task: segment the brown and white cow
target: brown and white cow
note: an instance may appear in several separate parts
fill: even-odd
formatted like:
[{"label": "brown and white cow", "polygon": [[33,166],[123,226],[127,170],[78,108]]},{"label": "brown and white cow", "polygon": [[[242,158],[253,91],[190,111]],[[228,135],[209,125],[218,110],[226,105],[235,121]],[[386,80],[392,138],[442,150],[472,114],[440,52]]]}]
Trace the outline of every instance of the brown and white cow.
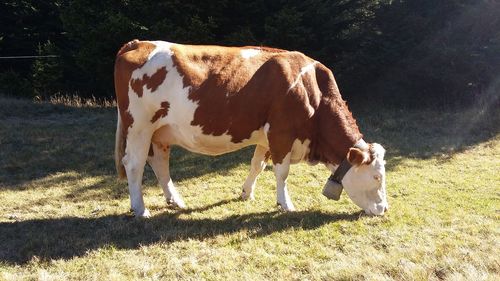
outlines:
[{"label": "brown and white cow", "polygon": [[178,145],[193,152],[211,155],[217,155],[237,150],[250,145],[256,145],[249,175],[243,185],[242,199],[253,199],[256,179],[270,158],[273,162],[277,185],[277,202],[285,211],[293,211],[294,207],[288,193],[286,182],[290,164],[302,161],[325,164],[333,173],[341,162],[352,166],[339,181],[353,202],[370,214],[382,215],[388,208],[385,191],[384,149],[380,145],[365,143],[353,117],[342,99],[332,73],[327,67],[299,52],[261,47],[234,47],[183,45],[160,41],[144,41],[134,40],[124,45],[117,54],[115,66],[115,87],[118,106],[118,118],[115,155],[117,169],[120,176],[127,177],[132,209],[137,216],[149,216],[149,211],[145,208],[141,187],[144,165],[148,162],[156,174],[167,201],[182,209],[186,205],[172,183],[169,171],[169,154],[171,145]]}]

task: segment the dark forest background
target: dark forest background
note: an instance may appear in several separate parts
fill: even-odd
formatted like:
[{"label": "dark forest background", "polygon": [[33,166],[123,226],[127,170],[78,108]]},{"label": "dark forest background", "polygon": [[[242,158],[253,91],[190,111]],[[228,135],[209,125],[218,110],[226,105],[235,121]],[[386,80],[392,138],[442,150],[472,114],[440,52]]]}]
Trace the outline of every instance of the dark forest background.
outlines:
[{"label": "dark forest background", "polygon": [[0,3],[0,56],[56,56],[34,58],[0,59],[0,94],[22,97],[46,97],[56,94],[75,94],[85,97],[113,97],[113,66],[115,54],[121,45],[132,39],[163,40],[180,43],[239,45],[263,45],[301,51],[329,66],[335,74],[344,97],[351,102],[369,102],[406,107],[448,107],[465,106],[481,102],[497,103],[500,87],[500,2],[491,0],[381,0],[377,1],[359,0],[330,1],[326,0],[264,0],[246,1],[213,0],[209,1],[179,0],[155,1],[133,0],[107,0],[97,1],[75,0],[32,1],[8,0]]}]

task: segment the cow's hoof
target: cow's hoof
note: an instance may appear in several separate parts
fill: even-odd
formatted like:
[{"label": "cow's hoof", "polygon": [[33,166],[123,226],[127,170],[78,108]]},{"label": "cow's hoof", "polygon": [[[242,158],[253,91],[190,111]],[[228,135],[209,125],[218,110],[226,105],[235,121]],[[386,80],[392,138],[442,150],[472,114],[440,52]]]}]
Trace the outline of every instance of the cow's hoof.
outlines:
[{"label": "cow's hoof", "polygon": [[145,209],[141,212],[137,212],[133,210],[130,210],[130,211],[134,216],[136,218],[150,218],[151,216],[151,215],[148,209]]},{"label": "cow's hoof", "polygon": [[248,200],[255,200],[254,194],[250,192],[245,192],[247,191],[243,190],[241,195],[241,199],[245,201]]},{"label": "cow's hoof", "polygon": [[186,207],[185,203],[181,200],[167,200],[167,204],[175,209],[185,209]]},{"label": "cow's hoof", "polygon": [[290,203],[284,203],[282,204],[278,202],[277,204],[282,211],[287,212],[294,212],[296,210],[293,204],[294,203],[288,202]]}]

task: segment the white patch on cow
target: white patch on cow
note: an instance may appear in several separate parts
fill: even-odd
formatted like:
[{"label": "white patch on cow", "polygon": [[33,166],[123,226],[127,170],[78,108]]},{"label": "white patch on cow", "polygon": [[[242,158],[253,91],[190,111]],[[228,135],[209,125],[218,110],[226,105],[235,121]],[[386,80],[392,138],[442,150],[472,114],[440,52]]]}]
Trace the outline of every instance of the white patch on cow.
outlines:
[{"label": "white patch on cow", "polygon": [[268,123],[267,122],[264,126],[264,131],[266,135],[266,137],[269,132],[270,128],[270,124]]},{"label": "white patch on cow", "polygon": [[309,154],[310,148],[309,146],[311,141],[309,139],[305,139],[302,143],[299,139],[297,139],[293,142],[292,149],[290,159],[291,164],[293,164],[306,160],[306,156]]},{"label": "white patch on cow", "polygon": [[367,150],[369,149],[369,145],[362,139],[359,139],[361,140],[357,140],[359,141],[353,146],[359,148],[363,150]]},{"label": "white patch on cow", "polygon": [[284,211],[294,211],[295,208],[289,196],[287,187],[286,180],[288,176],[290,164],[298,163],[299,162],[305,160],[310,150],[309,146],[311,141],[308,139],[304,140],[303,142],[297,139],[293,142],[291,151],[284,158],[281,163],[276,164],[274,169],[277,182],[277,201]]},{"label": "white patch on cow", "polygon": [[170,154],[170,149],[161,147],[154,143],[152,144],[153,152],[153,156],[148,157],[148,162],[153,170],[157,178],[159,183],[163,190],[165,198],[167,203],[177,208],[185,208],[186,206],[181,196],[176,189],[170,176],[169,162]]},{"label": "white patch on cow", "polygon": [[135,130],[131,127],[128,132],[125,153],[124,157],[122,158],[122,162],[125,168],[128,182],[129,193],[130,197],[131,207],[137,217],[149,217],[150,215],[149,211],[145,208],[143,199],[141,186],[143,173],[149,146],[150,146],[150,134],[146,131]]},{"label": "white patch on cow", "polygon": [[149,60],[154,57],[158,52],[162,53],[166,55],[169,54],[170,56],[174,53],[171,50],[171,46],[175,44],[173,43],[172,43],[164,41],[149,41],[152,43],[157,47],[149,54],[148,59]]},{"label": "white patch on cow", "polygon": [[170,49],[170,47],[175,44],[161,41],[148,41],[151,43],[155,44],[156,48],[149,54],[147,62],[139,69],[136,69],[132,74],[131,79],[141,79],[145,73],[147,75],[150,77],[157,72],[158,69],[165,67],[169,68],[169,64],[172,63],[171,57],[173,53]]},{"label": "white patch on cow", "polygon": [[244,59],[248,59],[253,57],[261,53],[261,50],[257,49],[244,49],[240,51],[241,55]]},{"label": "white patch on cow", "polygon": [[359,166],[354,166],[347,172],[342,181],[344,189],[353,202],[364,210],[367,214],[376,215],[383,215],[388,208],[388,204],[386,196],[385,173],[385,164],[384,157],[385,151],[381,145],[374,143],[372,143],[370,152],[376,157],[370,164],[363,164]]},{"label": "white patch on cow", "polygon": [[324,164],[327,169],[333,174],[338,167],[340,165],[335,165],[330,163],[328,164]]},{"label": "white patch on cow", "polygon": [[243,184],[241,196],[243,200],[254,200],[254,192],[257,178],[260,173],[265,169],[266,165],[266,154],[269,149],[263,146],[257,145],[255,150],[254,155],[251,161],[250,171],[244,184]]},{"label": "white patch on cow", "polygon": [[279,163],[274,166],[274,170],[277,182],[277,202],[281,207],[285,211],[294,211],[295,208],[291,200],[289,195],[286,181],[289,173],[291,153],[288,153],[283,160],[282,163]]},{"label": "white patch on cow", "polygon": [[295,87],[301,80],[303,75],[310,71],[314,70],[315,69],[315,65],[319,62],[315,61],[301,68],[301,70],[294,81],[289,88],[289,90]]}]

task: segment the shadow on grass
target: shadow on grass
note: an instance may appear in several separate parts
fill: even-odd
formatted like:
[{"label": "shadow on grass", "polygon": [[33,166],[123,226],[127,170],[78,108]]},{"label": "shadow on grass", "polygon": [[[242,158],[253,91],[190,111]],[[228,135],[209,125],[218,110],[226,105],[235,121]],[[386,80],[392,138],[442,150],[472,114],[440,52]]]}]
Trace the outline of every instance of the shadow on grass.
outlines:
[{"label": "shadow on grass", "polygon": [[146,220],[139,220],[131,217],[114,215],[96,218],[78,218],[72,217],[56,219],[47,219],[33,220],[9,223],[0,223],[0,262],[15,264],[23,264],[35,257],[42,260],[65,259],[83,256],[89,251],[109,247],[114,247],[120,249],[136,249],[141,246],[161,242],[165,243],[190,239],[204,239],[242,231],[248,232],[251,237],[259,237],[293,228],[314,229],[329,223],[339,221],[351,221],[359,219],[359,213],[347,214],[330,214],[317,211],[306,211],[290,213],[274,212],[251,213],[243,215],[235,215],[220,219],[184,219],[179,217],[180,214],[201,211],[228,203],[233,200],[227,200],[195,210],[189,210],[171,214],[162,214]]}]

